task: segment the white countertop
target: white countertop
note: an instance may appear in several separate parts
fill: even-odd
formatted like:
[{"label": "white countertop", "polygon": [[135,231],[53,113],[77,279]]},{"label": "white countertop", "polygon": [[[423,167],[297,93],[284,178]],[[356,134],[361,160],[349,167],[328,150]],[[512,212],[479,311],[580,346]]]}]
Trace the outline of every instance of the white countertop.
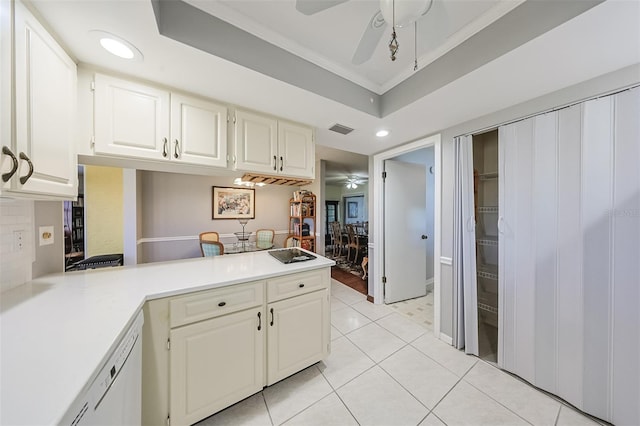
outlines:
[{"label": "white countertop", "polygon": [[46,276],[1,294],[0,317],[0,425],[24,424],[39,425],[55,424],[59,422],[76,397],[86,390],[144,303],[148,300],[331,266],[334,262],[321,256],[309,261],[284,265],[264,251],[123,267],[98,269]]}]

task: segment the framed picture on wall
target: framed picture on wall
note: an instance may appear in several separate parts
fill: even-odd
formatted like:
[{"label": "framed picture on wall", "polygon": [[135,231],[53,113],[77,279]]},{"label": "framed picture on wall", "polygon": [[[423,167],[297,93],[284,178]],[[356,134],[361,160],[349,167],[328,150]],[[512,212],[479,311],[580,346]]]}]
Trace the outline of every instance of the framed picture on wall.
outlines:
[{"label": "framed picture on wall", "polygon": [[348,218],[357,218],[358,216],[358,203],[356,202],[348,202],[347,205],[347,209],[348,213],[347,214]]},{"label": "framed picture on wall", "polygon": [[214,186],[212,189],[212,219],[255,219],[255,190],[246,188],[238,188],[218,187]]}]

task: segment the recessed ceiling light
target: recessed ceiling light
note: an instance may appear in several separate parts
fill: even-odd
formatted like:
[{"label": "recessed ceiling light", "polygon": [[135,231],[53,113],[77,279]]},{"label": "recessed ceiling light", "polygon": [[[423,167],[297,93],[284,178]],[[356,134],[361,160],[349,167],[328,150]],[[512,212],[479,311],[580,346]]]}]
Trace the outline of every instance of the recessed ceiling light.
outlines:
[{"label": "recessed ceiling light", "polygon": [[391,133],[387,130],[379,130],[376,134],[376,136],[381,138],[383,137],[385,137]]},{"label": "recessed ceiling light", "polygon": [[101,46],[110,53],[121,58],[131,60],[143,60],[143,54],[131,43],[117,36],[107,32],[98,30],[93,30],[89,32],[97,38]]}]

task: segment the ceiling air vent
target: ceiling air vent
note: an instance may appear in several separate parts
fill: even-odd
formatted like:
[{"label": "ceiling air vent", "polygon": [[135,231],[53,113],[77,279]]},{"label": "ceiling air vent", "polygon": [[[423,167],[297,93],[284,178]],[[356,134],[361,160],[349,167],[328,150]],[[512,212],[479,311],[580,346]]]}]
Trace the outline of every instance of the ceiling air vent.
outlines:
[{"label": "ceiling air vent", "polygon": [[353,131],[354,129],[348,127],[340,124],[334,124],[333,126],[329,128],[329,130],[345,135],[346,135]]}]

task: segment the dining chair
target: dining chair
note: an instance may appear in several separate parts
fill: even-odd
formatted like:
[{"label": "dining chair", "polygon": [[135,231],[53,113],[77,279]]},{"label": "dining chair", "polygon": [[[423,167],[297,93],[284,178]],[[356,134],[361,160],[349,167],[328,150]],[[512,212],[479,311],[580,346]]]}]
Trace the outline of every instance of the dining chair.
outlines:
[{"label": "dining chair", "polygon": [[215,256],[224,255],[224,245],[217,241],[202,241],[201,239],[200,244],[201,252],[203,257]]},{"label": "dining chair", "polygon": [[341,254],[342,250],[346,245],[346,242],[342,232],[340,222],[336,221],[330,224],[331,228],[332,242],[332,256],[336,257]]},{"label": "dining chair", "polygon": [[[346,225],[347,229],[348,240],[347,251],[347,261],[354,263],[357,261],[358,255],[360,251],[360,241],[357,233],[356,226],[352,224]],[[353,248],[354,253],[355,251],[353,260],[351,260],[351,252]]]},{"label": "dining chair", "polygon": [[199,241],[201,242],[205,241],[210,242],[210,241],[219,242],[219,236],[218,232],[212,231],[206,231],[208,232],[203,232],[199,234]]},{"label": "dining chair", "polygon": [[260,249],[268,249],[273,247],[273,243],[275,232],[273,229],[260,229],[256,231],[256,247]]},{"label": "dining chair", "polygon": [[285,239],[283,247],[288,248],[292,247],[296,247],[296,242],[293,234],[289,234]]}]

